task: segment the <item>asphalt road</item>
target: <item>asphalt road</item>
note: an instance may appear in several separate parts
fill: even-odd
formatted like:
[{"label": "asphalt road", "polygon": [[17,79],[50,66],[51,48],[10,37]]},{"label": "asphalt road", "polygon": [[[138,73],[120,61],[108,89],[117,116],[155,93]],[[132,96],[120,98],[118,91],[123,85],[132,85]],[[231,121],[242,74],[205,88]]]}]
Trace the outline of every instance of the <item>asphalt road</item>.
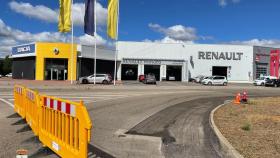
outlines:
[{"label": "asphalt road", "polygon": [[209,115],[212,109],[219,105],[223,103],[225,99],[224,97],[214,97],[210,98],[202,98],[189,101],[177,104],[173,106],[167,108],[161,111],[150,117],[133,128],[127,133],[133,134],[148,135],[152,136],[161,137],[164,145],[163,150],[165,157],[174,158],[198,157],[205,158],[212,158],[221,157],[222,155],[219,150],[215,150],[214,146],[215,147],[219,147],[219,144],[213,139],[216,139],[210,127],[209,122]]},{"label": "asphalt road", "polygon": [[[137,84],[117,87],[110,87],[76,88],[73,92],[69,88],[57,90],[53,87],[49,89],[41,89],[46,93],[60,95],[65,98],[69,97],[74,100],[84,97],[88,100],[86,105],[93,123],[92,136],[92,140],[89,146],[89,157],[119,157],[123,158],[128,157],[168,157],[172,158],[189,157],[205,157],[209,158],[214,157],[223,157],[223,153],[220,149],[215,136],[209,125],[209,115],[211,110],[228,99],[232,99],[236,93],[245,89],[250,95],[257,96],[276,96],[280,95],[280,88],[268,88],[256,87],[245,85],[232,85],[225,87],[190,86],[174,84],[166,86],[162,85],[158,86],[144,86],[138,87]],[[9,157],[14,156],[15,149],[24,148],[28,149],[33,157],[57,157],[54,153],[42,147],[30,130],[26,127],[23,121],[15,115],[12,108],[0,101],[0,142],[0,157]],[[3,96],[9,96],[10,92],[9,87],[5,87],[5,91],[0,91]],[[94,94],[99,97],[98,101],[94,98]]]}]

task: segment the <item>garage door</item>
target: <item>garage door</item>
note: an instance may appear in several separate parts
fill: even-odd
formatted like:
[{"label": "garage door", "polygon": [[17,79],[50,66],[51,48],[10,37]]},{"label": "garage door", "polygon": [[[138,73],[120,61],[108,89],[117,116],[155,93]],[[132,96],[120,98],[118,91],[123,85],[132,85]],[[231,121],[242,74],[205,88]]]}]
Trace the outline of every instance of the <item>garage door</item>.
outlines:
[{"label": "garage door", "polygon": [[124,80],[136,80],[138,79],[137,75],[138,77],[138,65],[132,65],[122,64],[121,79]]},{"label": "garage door", "polygon": [[223,76],[227,77],[227,71],[228,67],[218,66],[213,66],[212,69],[212,75],[215,76]]},{"label": "garage door", "polygon": [[167,66],[166,80],[169,81],[181,81],[182,77],[182,66]]},{"label": "garage door", "polygon": [[144,68],[144,73],[147,74],[151,73],[155,75],[157,81],[161,80],[160,79],[160,65],[145,65]]}]

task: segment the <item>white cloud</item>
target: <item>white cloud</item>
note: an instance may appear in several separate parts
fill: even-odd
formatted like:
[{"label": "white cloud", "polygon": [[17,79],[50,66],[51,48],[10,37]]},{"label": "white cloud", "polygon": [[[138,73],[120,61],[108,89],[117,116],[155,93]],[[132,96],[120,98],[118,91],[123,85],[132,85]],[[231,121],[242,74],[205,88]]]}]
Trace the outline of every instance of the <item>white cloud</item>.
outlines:
[{"label": "white cloud", "polygon": [[197,39],[198,39],[198,37],[196,33],[196,29],[192,27],[186,27],[182,25],[175,25],[167,28],[163,27],[158,24],[154,24],[150,23],[148,26],[153,30],[162,34],[165,36],[166,40],[170,40],[171,39],[175,41],[181,41],[185,42],[189,41],[193,41]]},{"label": "white cloud", "polygon": [[[37,42],[41,41],[42,42],[70,42],[71,40],[71,36],[69,35],[65,35],[61,33],[57,32],[42,32],[33,34],[33,33],[28,32],[24,32],[20,30],[16,29],[14,29],[8,26],[0,19],[0,56],[4,56],[10,54],[11,52],[11,47],[21,43]],[[94,38],[88,35],[82,35],[84,36],[74,37],[74,42],[77,43],[82,44],[89,45],[93,44],[94,40]],[[97,35],[97,44],[99,45],[103,45],[107,44],[107,41],[101,37],[102,36]]]},{"label": "white cloud", "polygon": [[[78,43],[81,43],[85,45],[94,45],[95,40],[94,37],[86,34],[77,38]],[[101,36],[97,35],[97,45],[104,45],[106,44],[106,40],[104,40]]]},{"label": "white cloud", "polygon": [[153,40],[155,41],[148,39],[143,40],[143,42],[158,43],[181,43],[190,44],[194,44],[194,41],[185,41],[175,40],[167,36],[167,37],[162,38],[164,39],[158,40]]},{"label": "white cloud", "polygon": [[277,47],[280,48],[280,40],[278,39],[250,39],[252,40],[242,41],[232,41],[227,43],[231,44],[244,45],[259,46],[273,47]]},{"label": "white cloud", "polygon": [[228,5],[228,3],[238,3],[241,1],[239,0],[218,0],[220,6],[224,7]]},{"label": "white cloud", "polygon": [[[9,4],[10,9],[17,13],[24,15],[28,17],[33,18],[47,22],[52,23],[56,23],[58,22],[59,10],[58,8],[54,9],[52,9],[43,5],[39,5],[33,6],[32,4],[28,3],[12,1]],[[84,22],[85,3],[74,3],[73,6],[73,21],[74,25],[79,26],[83,26]],[[97,2],[96,8],[97,12],[97,24],[102,26],[106,25],[107,21],[107,9],[103,7],[100,3]]]},{"label": "white cloud", "polygon": [[45,6],[41,5],[33,6],[29,3],[25,3],[21,2],[11,1],[9,4],[10,8],[14,11],[21,14],[25,15],[29,17],[38,19],[43,20],[47,22],[57,22],[58,20],[58,16],[57,12]]}]

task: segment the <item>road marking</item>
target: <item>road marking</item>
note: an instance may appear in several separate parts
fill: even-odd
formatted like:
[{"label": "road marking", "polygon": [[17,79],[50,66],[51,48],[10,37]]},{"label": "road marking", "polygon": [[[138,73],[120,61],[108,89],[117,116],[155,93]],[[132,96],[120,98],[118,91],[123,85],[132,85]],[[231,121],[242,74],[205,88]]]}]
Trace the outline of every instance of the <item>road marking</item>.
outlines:
[{"label": "road marking", "polygon": [[1,101],[7,104],[11,107],[14,108],[14,105],[13,104],[9,102],[4,99],[0,98]]}]

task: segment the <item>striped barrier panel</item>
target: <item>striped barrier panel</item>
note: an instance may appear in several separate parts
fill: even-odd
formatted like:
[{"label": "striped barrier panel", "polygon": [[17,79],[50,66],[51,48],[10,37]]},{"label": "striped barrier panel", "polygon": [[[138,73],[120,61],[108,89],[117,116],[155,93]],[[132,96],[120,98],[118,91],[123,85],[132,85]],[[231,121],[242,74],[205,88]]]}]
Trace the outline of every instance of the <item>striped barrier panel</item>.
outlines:
[{"label": "striped barrier panel", "polygon": [[14,108],[15,112],[16,112],[24,119],[26,114],[25,107],[25,87],[19,85],[15,85],[14,88]]},{"label": "striped barrier panel", "polygon": [[47,146],[60,156],[67,158],[75,158],[73,157],[86,158],[87,156],[87,147],[90,140],[90,131],[92,126],[90,118],[86,109],[84,106],[82,101],[79,103],[66,100],[54,97],[42,95],[40,101],[40,109],[39,138],[42,143]]},{"label": "striped barrier panel", "polygon": [[26,88],[25,91],[25,101],[26,120],[29,125],[33,131],[36,136],[38,136],[39,132],[39,112],[40,108],[39,103],[40,98],[38,92],[34,91],[30,89]]}]

